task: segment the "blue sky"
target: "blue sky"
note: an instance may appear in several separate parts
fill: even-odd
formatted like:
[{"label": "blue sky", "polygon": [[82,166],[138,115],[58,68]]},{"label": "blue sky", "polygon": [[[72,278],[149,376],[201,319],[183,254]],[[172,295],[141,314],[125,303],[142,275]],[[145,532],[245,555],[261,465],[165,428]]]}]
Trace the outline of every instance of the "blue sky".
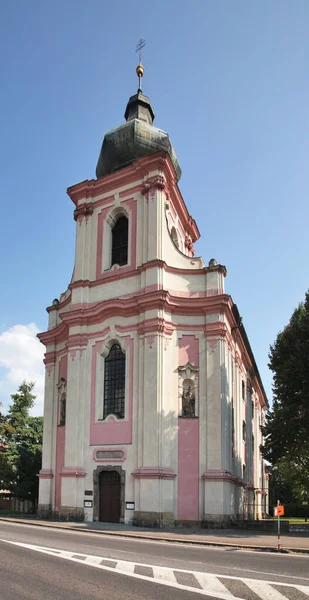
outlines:
[{"label": "blue sky", "polygon": [[93,176],[104,132],[122,123],[127,98],[137,90],[135,45],[142,36],[147,42],[143,61],[145,68],[143,91],[150,97],[156,116],[155,124],[169,132],[183,171],[180,188],[191,214],[197,221],[201,234],[196,250],[207,262],[212,256],[227,267],[226,290],[238,305],[267,393],[271,399],[271,375],[267,367],[269,347],[309,287],[307,260],[308,253],[309,65],[309,0],[260,0],[254,3],[243,0],[177,0],[149,2],[112,0],[64,1],[15,0],[2,2],[0,28],[0,64],[1,74],[0,117],[1,229],[0,233],[2,284],[0,310],[0,400],[6,404],[23,377],[35,378],[40,400],[43,381],[41,363],[43,348],[34,340],[35,332],[47,328],[46,307],[67,288],[73,269],[75,226],[72,203],[66,194],[67,187]]}]

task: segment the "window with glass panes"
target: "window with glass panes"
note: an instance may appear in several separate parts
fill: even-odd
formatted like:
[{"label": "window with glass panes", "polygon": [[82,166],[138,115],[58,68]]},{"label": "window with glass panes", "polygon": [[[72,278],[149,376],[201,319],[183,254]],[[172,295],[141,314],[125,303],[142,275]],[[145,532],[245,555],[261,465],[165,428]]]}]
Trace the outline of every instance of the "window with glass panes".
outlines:
[{"label": "window with glass panes", "polygon": [[121,266],[127,264],[128,260],[128,220],[125,216],[121,216],[117,221],[112,231],[112,265],[117,264]]},{"label": "window with glass panes", "polygon": [[119,344],[113,344],[108,355],[105,359],[104,378],[104,405],[103,418],[106,418],[109,414],[113,414],[120,418],[124,418],[125,408],[125,354],[123,353]]}]

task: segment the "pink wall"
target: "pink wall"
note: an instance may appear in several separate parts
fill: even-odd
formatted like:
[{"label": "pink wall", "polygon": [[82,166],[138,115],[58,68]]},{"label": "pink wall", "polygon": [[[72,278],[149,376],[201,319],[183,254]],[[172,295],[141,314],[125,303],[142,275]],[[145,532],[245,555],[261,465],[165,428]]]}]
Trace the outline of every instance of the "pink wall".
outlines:
[{"label": "pink wall", "polygon": [[184,335],[179,341],[179,366],[184,366],[189,362],[195,366],[199,366],[199,341],[192,335]]},{"label": "pink wall", "polygon": [[178,520],[191,520],[195,521],[199,520],[199,422],[198,418],[179,418],[178,423]]},{"label": "pink wall", "polygon": [[60,510],[61,504],[61,476],[60,474],[64,465],[65,447],[65,426],[57,426],[57,436],[56,461],[55,484],[55,509],[56,511]]},{"label": "pink wall", "polygon": [[[57,415],[57,424],[56,447],[56,458],[55,481],[55,511],[60,510],[61,504],[61,477],[60,473],[64,465],[65,449],[65,426],[58,426],[59,418],[59,401],[57,397],[58,406]],[[67,356],[63,356],[59,362],[59,366],[58,381],[62,378],[67,379]]]},{"label": "pink wall", "polygon": [[[199,521],[199,422],[198,418],[183,418],[179,417],[178,422],[178,520],[188,520]],[[179,341],[179,366],[184,366],[189,362],[195,366],[199,366],[199,340],[193,336],[185,335]]]}]

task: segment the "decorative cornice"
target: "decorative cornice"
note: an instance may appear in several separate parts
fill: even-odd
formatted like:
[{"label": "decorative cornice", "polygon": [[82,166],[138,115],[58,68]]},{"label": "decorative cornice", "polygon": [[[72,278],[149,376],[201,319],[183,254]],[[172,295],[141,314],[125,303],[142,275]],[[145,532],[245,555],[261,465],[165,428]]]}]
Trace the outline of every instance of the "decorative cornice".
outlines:
[{"label": "decorative cornice", "polygon": [[93,213],[93,207],[86,203],[84,203],[80,205],[74,210],[74,219],[75,221],[80,220],[84,218],[88,219]]},{"label": "decorative cornice", "polygon": [[[66,312],[61,315],[63,322],[67,328],[76,325],[86,325],[95,324],[101,320],[114,316],[135,316],[150,310],[157,309],[164,309],[169,312],[175,312],[180,315],[186,315],[190,314],[201,315],[212,312],[222,313],[226,304],[228,304],[229,299],[228,295],[214,296],[207,298],[196,298],[194,302],[194,311],[192,308],[192,301],[190,298],[176,297],[171,295],[168,291],[162,290],[157,290],[141,296],[134,296],[127,299],[116,298],[104,301],[88,308],[81,308],[70,312]],[[56,333],[56,328],[45,334],[40,334],[40,339],[42,339],[42,335],[49,337]]]},{"label": "decorative cornice", "polygon": [[76,478],[85,477],[86,473],[83,467],[63,467],[60,473],[61,477],[71,477]]},{"label": "decorative cornice", "polygon": [[53,479],[54,475],[52,469],[41,469],[39,472],[38,477],[41,479]]},{"label": "decorative cornice", "polygon": [[195,373],[199,371],[199,366],[195,366],[193,365],[189,362],[187,362],[187,364],[183,366],[179,366],[178,369],[179,372],[181,372],[185,373],[187,370],[188,368],[191,372]]},{"label": "decorative cornice", "polygon": [[161,180],[165,178],[164,190],[171,198],[185,229],[191,237],[193,243],[201,236],[196,223],[189,213],[177,184],[174,167],[168,153],[162,152],[157,152],[150,155],[138,159],[131,165],[96,180],[86,180],[67,189],[67,193],[77,207],[80,200],[92,199],[111,192],[118,188],[125,186],[131,183],[136,186],[138,178],[140,181],[140,189],[145,191],[141,193],[146,193],[148,182],[147,178],[150,172],[157,169],[161,171],[163,175],[159,175],[157,181],[150,181],[150,188],[153,183],[159,189],[163,185]]},{"label": "decorative cornice", "polygon": [[208,481],[229,482],[240,486],[244,486],[244,484],[243,480],[235,476],[229,472],[227,471],[212,469],[213,470],[208,470],[203,473],[202,478],[203,480]]},{"label": "decorative cornice", "polygon": [[214,322],[210,322],[205,324],[205,336],[208,337],[215,337],[222,338],[222,339],[228,336],[228,329],[226,325],[223,321],[218,321]]},{"label": "decorative cornice", "polygon": [[145,479],[173,479],[176,477],[176,473],[171,468],[159,467],[141,467],[136,469],[132,474],[133,478]]},{"label": "decorative cornice", "polygon": [[171,336],[176,328],[175,324],[164,319],[156,317],[152,319],[149,319],[142,323],[138,326],[137,331],[139,335],[147,334],[153,332],[157,333]]},{"label": "decorative cornice", "polygon": [[[42,333],[37,334],[38,339],[39,337],[40,342],[47,346],[60,343],[67,340],[69,330],[67,325],[62,321],[59,325],[52,329]],[[64,315],[61,315],[62,320]]]},{"label": "decorative cornice", "polygon": [[[38,338],[46,346],[68,341],[71,348],[78,347],[86,345],[86,334],[77,334],[69,336],[70,327],[77,325],[93,325],[113,316],[123,316],[127,317],[136,316],[154,309],[161,309],[179,315],[193,314],[197,316],[207,313],[223,313],[230,297],[224,294],[205,298],[195,298],[193,311],[191,298],[174,296],[163,290],[155,290],[144,295],[125,298],[111,299],[97,303],[93,306],[85,307],[79,307],[71,311],[61,314],[62,323],[55,328],[46,332],[38,334]],[[158,332],[170,336],[177,325],[159,318],[148,320],[145,330],[142,325],[139,333]],[[217,322],[211,332],[205,334],[212,336],[218,333],[223,337],[225,329],[221,327],[221,322]],[[55,357],[48,353],[48,363],[55,363]]]},{"label": "decorative cornice", "polygon": [[141,191],[142,195],[146,195],[150,192],[153,196],[157,189],[162,190],[166,189],[166,183],[164,178],[160,175],[155,175],[157,176],[151,177],[149,178],[144,181],[141,187]]}]

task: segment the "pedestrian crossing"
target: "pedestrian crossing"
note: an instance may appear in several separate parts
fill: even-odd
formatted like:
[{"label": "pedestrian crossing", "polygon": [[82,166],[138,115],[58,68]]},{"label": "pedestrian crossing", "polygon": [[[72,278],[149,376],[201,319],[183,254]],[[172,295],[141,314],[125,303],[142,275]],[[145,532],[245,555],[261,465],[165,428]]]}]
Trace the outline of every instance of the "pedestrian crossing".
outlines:
[{"label": "pedestrian crossing", "polygon": [[185,590],[201,595],[214,597],[220,600],[309,600],[309,586],[270,581],[210,573],[199,571],[180,569],[114,559],[101,556],[77,553],[46,547],[4,540],[1,541],[22,547],[26,549],[36,551],[67,560],[85,564],[93,567],[144,580],[151,582]]}]

